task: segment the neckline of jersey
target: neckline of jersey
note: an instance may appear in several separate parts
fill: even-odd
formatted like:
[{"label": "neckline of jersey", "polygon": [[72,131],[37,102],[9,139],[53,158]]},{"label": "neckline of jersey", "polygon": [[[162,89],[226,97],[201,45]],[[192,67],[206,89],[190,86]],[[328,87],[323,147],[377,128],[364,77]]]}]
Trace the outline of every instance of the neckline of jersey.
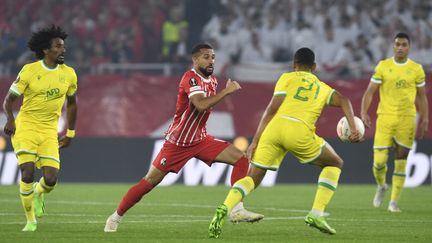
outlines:
[{"label": "neckline of jersey", "polygon": [[209,78],[207,79],[203,77],[197,72],[196,71],[193,67],[191,70],[197,75],[205,82],[207,83],[211,82],[211,79]]},{"label": "neckline of jersey", "polygon": [[43,61],[43,59],[41,59],[40,62],[43,68],[49,71],[54,71],[58,69],[59,65],[58,63],[55,68],[51,68],[47,67]]},{"label": "neckline of jersey", "polygon": [[403,65],[407,64],[410,59],[408,57],[405,62],[401,63],[396,61],[394,57],[392,57],[393,62],[397,65]]}]

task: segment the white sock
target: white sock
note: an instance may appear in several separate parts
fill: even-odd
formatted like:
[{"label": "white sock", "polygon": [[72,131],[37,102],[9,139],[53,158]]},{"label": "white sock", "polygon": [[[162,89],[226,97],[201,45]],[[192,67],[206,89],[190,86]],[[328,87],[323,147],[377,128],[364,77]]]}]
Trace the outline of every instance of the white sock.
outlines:
[{"label": "white sock", "polygon": [[117,211],[115,211],[111,216],[113,220],[117,221],[121,221],[121,220],[123,216],[118,215]]},{"label": "white sock", "polygon": [[242,201],[238,203],[231,211],[232,212],[233,212],[244,209],[244,206]]},{"label": "white sock", "polygon": [[321,211],[316,209],[312,209],[310,212],[314,215],[318,217],[320,217],[324,216],[324,212]]}]

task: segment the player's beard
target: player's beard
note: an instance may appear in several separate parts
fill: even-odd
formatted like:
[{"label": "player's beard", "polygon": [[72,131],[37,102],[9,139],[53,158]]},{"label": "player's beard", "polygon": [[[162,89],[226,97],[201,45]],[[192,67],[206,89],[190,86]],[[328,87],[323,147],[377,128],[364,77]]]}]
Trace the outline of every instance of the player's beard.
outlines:
[{"label": "player's beard", "polygon": [[61,58],[59,57],[61,56],[57,57],[56,62],[58,64],[64,64],[64,55],[63,58]]},{"label": "player's beard", "polygon": [[207,68],[205,68],[199,67],[200,72],[206,76],[207,77],[213,74],[213,68],[212,71],[207,71]]}]

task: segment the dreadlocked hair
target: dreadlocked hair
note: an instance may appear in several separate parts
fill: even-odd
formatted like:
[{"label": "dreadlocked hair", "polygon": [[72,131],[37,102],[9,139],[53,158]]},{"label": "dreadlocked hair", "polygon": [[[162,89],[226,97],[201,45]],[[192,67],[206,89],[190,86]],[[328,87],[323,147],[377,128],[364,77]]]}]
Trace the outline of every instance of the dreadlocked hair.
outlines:
[{"label": "dreadlocked hair", "polygon": [[34,52],[37,59],[42,59],[44,58],[44,54],[43,50],[49,49],[51,47],[52,39],[56,38],[60,38],[64,41],[68,36],[59,26],[51,25],[51,27],[40,29],[39,31],[32,33],[32,35],[28,43],[28,46],[30,50]]}]

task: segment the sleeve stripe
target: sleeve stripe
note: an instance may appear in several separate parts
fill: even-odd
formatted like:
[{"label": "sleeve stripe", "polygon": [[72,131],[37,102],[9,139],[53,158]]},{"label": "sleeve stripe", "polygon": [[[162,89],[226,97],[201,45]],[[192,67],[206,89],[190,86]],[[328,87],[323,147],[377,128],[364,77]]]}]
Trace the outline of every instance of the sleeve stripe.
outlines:
[{"label": "sleeve stripe", "polygon": [[335,92],[334,88],[329,95],[327,99],[326,104],[330,104],[330,103]]},{"label": "sleeve stripe", "polygon": [[273,95],[276,96],[286,96],[287,92],[285,91],[277,91],[276,93],[275,91]]},{"label": "sleeve stripe", "polygon": [[10,92],[14,94],[19,96],[20,95],[22,94],[13,86],[15,85],[12,85],[9,90]]},{"label": "sleeve stripe", "polygon": [[204,93],[204,91],[200,90],[202,91],[196,91],[189,93],[188,97],[190,98],[192,96],[196,94],[202,93],[203,95]]},{"label": "sleeve stripe", "polygon": [[75,96],[76,92],[75,90],[73,93],[67,93],[67,97],[68,96],[70,97]]},{"label": "sleeve stripe", "polygon": [[370,80],[371,82],[381,84],[382,82],[382,80],[378,79],[376,79],[372,77]]},{"label": "sleeve stripe", "polygon": [[422,82],[416,85],[416,87],[424,87],[426,83],[427,82],[423,81]]}]

